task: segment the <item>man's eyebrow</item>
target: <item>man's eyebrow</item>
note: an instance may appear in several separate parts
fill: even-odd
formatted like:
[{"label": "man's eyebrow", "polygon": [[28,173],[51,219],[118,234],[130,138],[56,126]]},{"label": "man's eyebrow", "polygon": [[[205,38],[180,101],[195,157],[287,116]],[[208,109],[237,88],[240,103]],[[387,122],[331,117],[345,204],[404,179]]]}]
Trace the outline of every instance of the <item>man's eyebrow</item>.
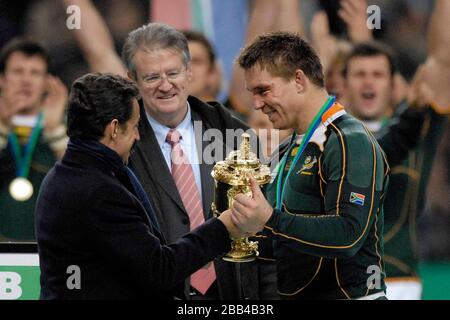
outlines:
[{"label": "man's eyebrow", "polygon": [[260,93],[268,89],[269,87],[270,89],[270,85],[266,85],[262,84],[264,85],[259,85],[255,87],[252,89],[247,88],[247,90],[253,93],[258,92],[256,93]]}]

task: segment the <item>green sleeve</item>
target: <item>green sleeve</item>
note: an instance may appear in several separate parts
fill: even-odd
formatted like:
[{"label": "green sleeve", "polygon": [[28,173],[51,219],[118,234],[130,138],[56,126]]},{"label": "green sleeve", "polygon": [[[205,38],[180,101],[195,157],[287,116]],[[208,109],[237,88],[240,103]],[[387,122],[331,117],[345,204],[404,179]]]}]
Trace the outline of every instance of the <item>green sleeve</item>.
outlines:
[{"label": "green sleeve", "polygon": [[[325,211],[323,215],[295,215],[275,209],[265,228],[276,236],[292,240],[285,243],[294,249],[307,254],[333,258],[350,257],[356,254],[363,244],[372,225],[378,211],[385,174],[385,167],[382,154],[372,136],[362,130],[345,134],[338,128],[334,126],[334,130],[327,143],[322,158],[322,175],[325,183],[324,198],[324,205]],[[364,199],[356,202],[351,196],[352,192],[362,195]]]},{"label": "green sleeve", "polygon": [[379,144],[385,152],[388,161],[391,167],[398,165],[407,157],[409,151],[410,151],[417,145],[420,140],[420,133],[421,133],[427,111],[426,109],[416,109],[408,106],[407,102],[402,102],[397,108],[395,115],[391,118],[383,129],[376,133],[376,137]]}]

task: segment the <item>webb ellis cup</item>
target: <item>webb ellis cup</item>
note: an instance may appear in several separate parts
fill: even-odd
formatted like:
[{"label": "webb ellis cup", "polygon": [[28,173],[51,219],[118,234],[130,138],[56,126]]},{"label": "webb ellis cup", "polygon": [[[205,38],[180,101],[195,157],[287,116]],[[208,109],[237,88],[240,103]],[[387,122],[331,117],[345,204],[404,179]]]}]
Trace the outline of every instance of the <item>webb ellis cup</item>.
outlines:
[{"label": "webb ellis cup", "polygon": [[[234,197],[238,194],[242,193],[251,197],[252,193],[250,187],[249,177],[254,177],[260,186],[270,181],[270,170],[268,166],[262,164],[255,154],[250,151],[250,135],[244,132],[239,150],[232,151],[224,161],[217,162],[211,173],[215,181],[215,190],[214,201],[212,205],[213,214],[217,216],[222,212],[232,207]],[[234,238],[232,244],[232,250],[223,257],[224,260],[234,262],[249,262],[254,260],[258,255],[258,242],[249,240],[248,238]]]}]

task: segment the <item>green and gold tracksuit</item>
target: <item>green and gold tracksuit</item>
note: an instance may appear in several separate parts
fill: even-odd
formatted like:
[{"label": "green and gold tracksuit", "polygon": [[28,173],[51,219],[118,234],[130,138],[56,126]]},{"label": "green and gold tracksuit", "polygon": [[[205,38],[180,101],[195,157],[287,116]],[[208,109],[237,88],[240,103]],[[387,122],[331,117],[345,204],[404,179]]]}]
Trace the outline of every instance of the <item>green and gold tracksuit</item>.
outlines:
[{"label": "green and gold tracksuit", "polygon": [[[424,207],[426,189],[432,166],[433,161],[443,128],[447,121],[447,117],[438,114],[431,108],[427,108],[422,113],[423,119],[402,119],[408,106],[404,103],[397,108],[397,113],[391,118],[390,123],[399,124],[403,123],[403,127],[410,131],[406,136],[415,141],[415,147],[399,159],[399,150],[407,149],[408,141],[392,141],[392,130],[388,124],[375,134],[386,153],[391,168],[389,190],[384,203],[385,221],[384,235],[386,272],[388,278],[394,280],[404,280],[415,279],[419,281],[417,272],[418,264],[418,239],[417,235],[418,217]],[[413,129],[419,124],[419,128]]]},{"label": "green and gold tracksuit", "polygon": [[[262,234],[273,240],[273,253],[277,263],[278,289],[282,297],[290,299],[347,299],[358,298],[384,292],[383,237],[383,209],[382,205],[388,182],[388,166],[383,152],[375,139],[361,123],[341,110],[340,115],[332,121],[328,120],[318,127],[295,166],[286,184],[281,210],[275,209]],[[285,168],[274,170],[285,177],[297,150],[294,142],[283,151],[289,153]],[[268,201],[275,207],[277,190],[277,178],[265,188]]]}]

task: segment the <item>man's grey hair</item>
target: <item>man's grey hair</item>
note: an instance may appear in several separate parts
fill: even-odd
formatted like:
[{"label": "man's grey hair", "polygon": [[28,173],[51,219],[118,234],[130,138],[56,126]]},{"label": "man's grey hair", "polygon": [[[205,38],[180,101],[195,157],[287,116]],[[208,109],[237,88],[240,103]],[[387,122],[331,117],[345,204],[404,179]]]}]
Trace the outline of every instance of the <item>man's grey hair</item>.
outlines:
[{"label": "man's grey hair", "polygon": [[182,56],[185,65],[186,67],[190,60],[190,55],[188,47],[188,43],[186,37],[178,30],[166,24],[158,23],[150,23],[130,32],[127,37],[122,50],[122,58],[127,68],[135,80],[137,78],[136,71],[136,67],[134,63],[134,57],[137,51],[140,50],[150,51],[162,49],[172,49],[178,51]]}]

